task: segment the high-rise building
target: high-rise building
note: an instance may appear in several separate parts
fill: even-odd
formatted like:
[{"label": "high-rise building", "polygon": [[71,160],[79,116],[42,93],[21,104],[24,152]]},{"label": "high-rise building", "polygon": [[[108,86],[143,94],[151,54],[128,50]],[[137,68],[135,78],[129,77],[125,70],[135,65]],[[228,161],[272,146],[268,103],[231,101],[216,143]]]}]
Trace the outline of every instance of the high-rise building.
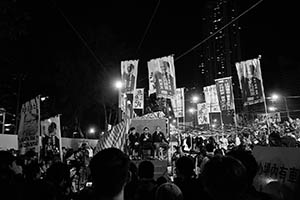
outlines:
[{"label": "high-rise building", "polygon": [[[240,37],[239,32],[240,28],[236,22],[235,22],[220,31],[204,43],[199,50],[200,50],[200,57],[201,61],[199,66],[201,74],[203,77],[203,84],[206,85],[214,84],[214,80],[218,78],[233,76],[233,82],[236,86],[234,90],[237,91],[238,85],[238,81],[236,72],[235,67],[235,62],[241,61]],[[203,31],[203,37],[206,38],[212,35],[233,20],[238,14],[236,0],[208,0],[204,8],[202,21]]]}]

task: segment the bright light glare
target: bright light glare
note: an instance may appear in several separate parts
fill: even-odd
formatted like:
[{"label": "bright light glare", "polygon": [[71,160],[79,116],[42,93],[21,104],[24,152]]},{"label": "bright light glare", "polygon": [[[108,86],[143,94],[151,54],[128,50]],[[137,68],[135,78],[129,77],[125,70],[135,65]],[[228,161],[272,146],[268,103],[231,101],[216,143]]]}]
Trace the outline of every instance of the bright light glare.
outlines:
[{"label": "bright light glare", "polygon": [[115,83],[115,87],[118,89],[120,89],[124,86],[123,85],[122,81],[117,81]]},{"label": "bright light glare", "polygon": [[91,134],[94,134],[96,131],[94,127],[91,127],[89,130],[90,135]]},{"label": "bright light glare", "polygon": [[277,101],[279,99],[279,95],[277,94],[273,94],[271,97],[271,98],[273,101]]},{"label": "bright light glare", "polygon": [[197,96],[193,96],[192,98],[192,102],[195,103],[197,103],[199,101],[199,97]]},{"label": "bright light glare", "polygon": [[187,110],[191,113],[194,113],[196,110],[193,108],[189,108],[189,110]]},{"label": "bright light glare", "polygon": [[277,110],[276,107],[272,106],[270,106],[269,109],[271,111],[276,111]]}]

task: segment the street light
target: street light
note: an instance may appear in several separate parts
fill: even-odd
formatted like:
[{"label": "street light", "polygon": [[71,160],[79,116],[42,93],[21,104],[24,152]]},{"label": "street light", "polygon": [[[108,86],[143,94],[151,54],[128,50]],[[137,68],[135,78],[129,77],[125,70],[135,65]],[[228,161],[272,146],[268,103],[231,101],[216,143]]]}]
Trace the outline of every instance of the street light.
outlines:
[{"label": "street light", "polygon": [[[126,98],[126,94],[121,94],[123,93],[121,91],[123,87],[123,82],[121,80],[117,80],[114,84],[115,88],[118,89],[118,121],[119,123],[122,119],[122,108],[121,108],[123,103],[122,100],[123,102],[123,97]],[[121,95],[125,95],[123,96]]]},{"label": "street light", "polygon": [[115,87],[118,89],[122,89],[123,85],[122,81],[119,80],[115,82]]},{"label": "street light", "polygon": [[193,126],[195,129],[196,121],[196,116],[195,115],[196,109],[192,107],[191,109],[190,107],[188,111],[193,115]]},{"label": "street light", "polygon": [[268,109],[272,112],[276,111],[278,109],[276,107],[272,106],[271,105]]},{"label": "street light", "polygon": [[192,97],[192,103],[196,103],[194,104],[198,103],[199,99],[199,96],[195,96],[197,95],[193,96]]},{"label": "street light", "polygon": [[91,134],[95,134],[96,133],[96,129],[94,127],[90,127],[88,132]]},{"label": "street light", "polygon": [[275,93],[276,94],[272,94],[271,99],[271,101],[276,101],[280,99],[281,97],[283,100],[285,105],[285,109],[287,113],[287,117],[289,118],[290,116],[288,107],[286,97],[284,96],[279,95]]},{"label": "street light", "polygon": [[277,101],[279,99],[279,95],[277,94],[272,94],[271,97],[272,102],[273,101]]},{"label": "street light", "polygon": [[191,114],[195,114],[193,113],[197,110],[194,108],[189,108],[188,112],[189,111]]}]

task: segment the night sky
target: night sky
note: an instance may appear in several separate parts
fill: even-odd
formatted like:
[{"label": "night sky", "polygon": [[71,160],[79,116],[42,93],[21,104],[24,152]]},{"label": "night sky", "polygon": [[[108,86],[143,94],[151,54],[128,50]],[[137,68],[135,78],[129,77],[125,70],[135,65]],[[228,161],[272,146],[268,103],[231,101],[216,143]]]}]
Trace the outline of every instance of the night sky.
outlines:
[{"label": "night sky", "polygon": [[[172,54],[176,58],[204,39],[201,28],[201,22],[203,6],[205,1],[173,1],[161,0],[156,14],[140,48],[138,47],[158,1],[96,1],[57,1],[53,0],[37,1],[19,1],[5,0],[2,4],[0,59],[1,85],[8,83],[13,86],[6,90],[15,94],[17,90],[16,77],[21,74],[26,76],[22,82],[21,97],[21,103],[39,94],[48,95],[55,100],[55,112],[63,112],[67,109],[66,116],[72,116],[74,109],[80,107],[83,101],[87,105],[81,114],[86,119],[98,123],[99,115],[95,114],[96,110],[100,110],[99,101],[90,99],[101,98],[105,95],[106,101],[117,101],[116,93],[112,88],[113,81],[120,76],[120,60],[139,59],[139,74],[137,87],[148,87],[147,70],[147,60]],[[261,66],[266,96],[275,91],[290,96],[300,95],[300,82],[298,78],[300,67],[298,48],[300,42],[298,25],[299,11],[295,1],[264,1],[237,21],[241,28],[241,44],[243,60],[250,59],[262,55]],[[175,67],[177,78],[177,87],[202,87],[198,85],[200,72],[198,52],[192,51],[187,55],[175,61]],[[240,13],[253,5],[259,0],[239,0]],[[10,101],[16,101],[13,96]]]}]

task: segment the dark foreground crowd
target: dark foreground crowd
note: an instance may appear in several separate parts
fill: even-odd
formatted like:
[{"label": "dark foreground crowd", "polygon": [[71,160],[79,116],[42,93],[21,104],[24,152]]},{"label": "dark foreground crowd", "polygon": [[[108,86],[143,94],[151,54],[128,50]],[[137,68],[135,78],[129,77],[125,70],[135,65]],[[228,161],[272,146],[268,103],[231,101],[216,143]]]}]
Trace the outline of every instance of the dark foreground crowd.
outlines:
[{"label": "dark foreground crowd", "polygon": [[[101,151],[94,156],[89,163],[88,170],[88,181],[84,188],[75,193],[72,190],[72,171],[68,165],[59,161],[55,161],[48,166],[44,172],[33,156],[26,158],[21,161],[9,151],[0,151],[0,179],[1,199],[15,199],[19,200],[28,199],[33,200],[37,199],[50,200],[95,200],[99,199],[107,200],[109,199],[118,200],[192,200],[197,199],[202,200],[270,200],[279,198],[269,194],[258,192],[253,185],[253,179],[257,172],[258,167],[255,159],[250,152],[242,149],[237,149],[229,151],[226,155],[218,154],[209,156],[201,173],[197,177],[195,173],[195,163],[189,156],[182,156],[177,159],[175,165],[176,169],[175,177],[172,178],[167,175],[154,179],[154,166],[152,162],[147,160],[143,161],[137,166],[130,160],[128,156],[118,149],[114,148],[110,148]],[[300,199],[299,193],[298,195],[299,188],[287,194],[282,194],[280,199]]]}]

